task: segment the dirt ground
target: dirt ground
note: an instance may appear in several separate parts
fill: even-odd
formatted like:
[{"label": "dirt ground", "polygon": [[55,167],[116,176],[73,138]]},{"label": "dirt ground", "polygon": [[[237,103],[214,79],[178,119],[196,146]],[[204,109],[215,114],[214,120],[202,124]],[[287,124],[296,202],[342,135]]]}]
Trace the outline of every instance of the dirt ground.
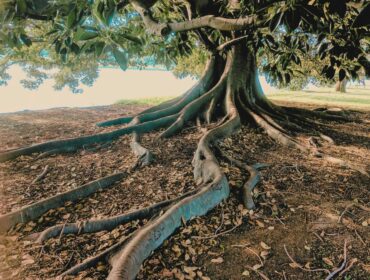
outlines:
[{"label": "dirt ground", "polygon": [[[222,150],[249,164],[265,163],[270,165],[261,171],[261,181],[254,192],[255,210],[247,211],[240,203],[240,187],[249,176],[227,162],[221,161],[221,165],[230,182],[231,192],[230,198],[203,217],[193,219],[181,228],[146,260],[137,279],[323,279],[342,264],[345,258],[345,268],[336,279],[370,279],[369,229],[370,219],[370,179],[359,172],[333,165],[277,144],[261,131],[250,127],[243,127],[238,133],[219,144]],[[42,247],[26,238],[53,225],[105,217],[122,213],[174,197],[196,188],[192,178],[191,160],[201,134],[193,127],[188,127],[181,134],[166,140],[155,141],[156,132],[144,136],[143,145],[151,150],[155,156],[154,163],[137,171],[110,187],[74,204],[68,202],[62,207],[51,210],[35,221],[15,226],[7,235],[0,236],[0,279],[46,279],[53,278],[88,257],[95,255],[113,244],[136,229],[142,227],[147,221],[135,221],[118,227],[112,231],[93,234],[65,235],[49,240]],[[40,158],[36,155],[26,156],[0,164],[0,215],[4,214],[47,197],[75,188],[85,183],[116,172],[127,170],[136,161],[130,150],[130,136],[125,136],[116,141],[100,147],[88,147],[76,153]],[[7,114],[0,115],[0,150],[6,150],[47,140],[106,131],[114,128],[103,129],[95,126],[96,122],[141,111],[145,106],[110,106],[85,109],[57,109]],[[325,134],[333,138],[336,146],[323,142],[320,148],[326,152],[366,167],[369,173],[370,155],[370,112],[350,112],[351,116],[361,119],[362,123],[327,123]],[[105,279],[109,271],[109,264],[101,262],[95,267],[69,279]],[[31,183],[42,171],[47,164],[50,168],[44,179],[35,183]]]}]

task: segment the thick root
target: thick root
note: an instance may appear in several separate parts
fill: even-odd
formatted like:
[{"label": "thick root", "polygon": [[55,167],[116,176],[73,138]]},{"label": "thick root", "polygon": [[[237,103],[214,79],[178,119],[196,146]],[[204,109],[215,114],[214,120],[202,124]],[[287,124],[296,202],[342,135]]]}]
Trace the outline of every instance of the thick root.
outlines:
[{"label": "thick root", "polygon": [[194,193],[195,191],[185,193],[185,194],[177,198],[160,202],[144,208],[119,215],[103,219],[94,219],[78,223],[70,223],[58,225],[49,228],[42,232],[37,239],[37,242],[42,243],[51,238],[63,235],[64,234],[79,234],[99,232],[105,230],[110,231],[118,226],[129,222],[135,220],[147,219],[152,217],[164,208]]},{"label": "thick root", "polygon": [[246,164],[230,156],[225,153],[218,147],[218,150],[224,158],[226,158],[229,162],[233,164],[239,168],[244,170],[248,172],[250,175],[249,179],[246,181],[242,188],[242,200],[245,207],[250,210],[255,208],[255,204],[254,202],[252,193],[254,189],[259,182],[260,180],[260,175],[258,169],[263,168],[268,166],[270,165],[264,164],[256,164],[252,166]]},{"label": "thick root", "polygon": [[134,279],[140,269],[141,263],[157,248],[181,225],[183,220],[187,221],[194,217],[203,215],[213,208],[229,195],[229,187],[226,178],[222,177],[220,180],[203,188],[199,193],[184,199],[172,207],[158,219],[141,229],[123,249],[115,263],[113,263],[112,269],[107,279]]},{"label": "thick root", "polygon": [[181,130],[185,124],[187,122],[196,118],[196,117],[202,109],[205,106],[214,99],[218,99],[219,95],[224,92],[225,86],[230,70],[231,64],[229,59],[225,67],[224,71],[220,79],[216,85],[211,89],[191,102],[182,109],[176,121],[161,134],[158,138],[164,138],[169,137],[175,134]]},{"label": "thick root", "polygon": [[127,117],[123,117],[110,120],[102,122],[97,123],[96,125],[99,127],[106,127],[118,125],[127,124],[131,122],[133,118],[134,117],[129,116]]},{"label": "thick root", "polygon": [[[150,223],[140,230],[120,253],[118,258],[113,264],[108,279],[113,280],[124,279],[126,280],[135,278],[140,269],[142,262],[150,255],[152,251],[159,247],[165,239],[169,237],[183,222],[197,216],[203,215],[213,208],[229,195],[229,186],[227,181],[220,169],[217,160],[214,155],[209,146],[214,141],[218,139],[229,135],[240,125],[240,121],[234,101],[234,96],[235,92],[230,83],[228,83],[227,92],[227,112],[229,119],[221,125],[205,133],[198,145],[193,161],[195,181],[205,186],[198,193],[182,200],[173,206],[160,217],[156,220]],[[200,99],[207,95],[200,96]],[[203,106],[198,106],[198,110]],[[214,97],[210,96],[211,100]]]},{"label": "thick root", "polygon": [[111,132],[85,136],[60,140],[51,141],[27,147],[0,153],[0,162],[2,162],[16,158],[22,155],[28,155],[34,153],[51,152],[55,153],[66,150],[74,151],[85,146],[94,144],[99,143],[108,142],[116,139],[123,135],[129,134],[133,132],[141,133],[153,131],[153,130],[168,126],[174,122],[177,118],[177,114],[165,117],[156,120],[129,126],[121,129],[116,130]]},{"label": "thick root", "polygon": [[125,177],[126,173],[121,172],[121,173],[114,174],[91,182],[74,189],[54,196],[37,202],[10,213],[0,216],[0,232],[5,232],[18,223],[25,223],[33,220],[39,217],[46,212],[51,209],[61,207],[65,202],[70,201],[76,201],[80,199],[84,198],[92,194],[97,191],[108,187]]},{"label": "thick root", "polygon": [[183,95],[158,105],[143,111],[134,117],[126,117],[115,119],[109,121],[103,122],[96,124],[99,126],[107,126],[131,123],[131,124],[142,123],[149,121],[151,121],[178,113],[183,108],[188,104],[200,96],[207,91],[214,81],[214,72],[216,68],[216,63],[219,63],[219,58],[212,56],[206,65],[205,70],[202,76],[198,82],[189,90]]}]

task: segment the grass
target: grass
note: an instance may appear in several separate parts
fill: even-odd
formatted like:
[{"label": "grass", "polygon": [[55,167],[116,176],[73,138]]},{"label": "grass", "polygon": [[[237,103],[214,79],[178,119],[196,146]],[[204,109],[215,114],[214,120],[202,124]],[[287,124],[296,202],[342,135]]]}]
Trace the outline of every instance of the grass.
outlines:
[{"label": "grass", "polygon": [[161,103],[171,99],[175,97],[171,96],[173,97],[166,96],[168,97],[152,97],[136,99],[121,99],[114,103],[117,105],[157,105]]},{"label": "grass", "polygon": [[274,92],[275,93],[266,94],[268,98],[274,101],[278,101],[302,103],[324,106],[328,106],[335,107],[335,106],[342,107],[350,109],[357,109],[370,110],[370,87],[368,86],[364,88],[360,87],[352,87],[348,88],[346,93],[340,93],[334,92],[333,88],[318,88],[313,90],[291,91],[282,90]]},{"label": "grass", "polygon": [[[360,87],[349,87],[346,93],[336,93],[333,88],[318,88],[307,90],[296,91],[276,90],[272,93],[266,92],[267,97],[273,101],[277,101],[309,104],[334,107],[341,107],[351,109],[370,110],[370,85],[364,88]],[[175,97],[167,96],[149,97],[137,99],[123,99],[116,102],[115,104],[122,105],[156,105]]]}]

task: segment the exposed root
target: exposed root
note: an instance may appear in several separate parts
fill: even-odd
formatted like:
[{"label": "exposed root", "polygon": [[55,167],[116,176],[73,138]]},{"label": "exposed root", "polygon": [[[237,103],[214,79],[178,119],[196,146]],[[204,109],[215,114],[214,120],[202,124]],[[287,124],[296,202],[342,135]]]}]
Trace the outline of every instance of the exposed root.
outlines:
[{"label": "exposed root", "polygon": [[151,121],[178,113],[182,109],[188,104],[203,94],[212,84],[215,76],[214,74],[216,63],[218,63],[218,59],[213,55],[208,62],[205,69],[201,79],[189,90],[186,93],[179,97],[163,103],[159,105],[143,111],[134,117],[125,117],[103,122],[96,124],[99,126],[106,126],[122,124],[129,123],[133,124],[142,123],[149,121]]},{"label": "exposed root", "polygon": [[368,177],[370,176],[369,174],[363,166],[360,166],[344,160],[339,158],[334,157],[320,153],[316,153],[315,155],[320,158],[332,164],[335,164],[345,168],[351,169],[356,171]]},{"label": "exposed root", "polygon": [[127,175],[122,171],[121,173],[114,174],[91,182],[74,189],[51,197],[37,202],[10,213],[0,216],[0,232],[5,232],[18,223],[25,223],[33,220],[39,217],[50,209],[57,208],[61,206],[68,201],[75,201],[83,198],[88,196],[101,189],[107,188]]},{"label": "exposed root", "polygon": [[[74,147],[64,147],[60,148],[52,149],[52,150],[41,153],[36,157],[36,159],[40,159],[51,156],[52,155],[61,154],[72,153],[76,152],[76,148]],[[1,153],[0,155],[0,163],[1,161]]]},{"label": "exposed root", "polygon": [[32,184],[34,184],[39,181],[43,179],[49,171],[49,167],[50,166],[46,165],[42,172],[32,181]]},{"label": "exposed root", "polygon": [[[197,183],[206,184],[198,193],[180,201],[167,210],[162,216],[150,223],[140,230],[120,253],[118,258],[113,264],[108,279],[112,280],[125,279],[134,279],[138,272],[143,261],[150,255],[152,251],[159,247],[166,238],[177,228],[181,225],[183,221],[187,221],[196,216],[203,215],[218,204],[229,195],[229,187],[226,179],[219,167],[217,160],[214,155],[209,146],[214,141],[220,138],[230,135],[240,124],[239,116],[234,101],[234,97],[235,91],[228,82],[226,101],[227,106],[228,121],[217,127],[211,130],[206,132],[199,142],[198,147],[193,160],[194,172],[194,176]],[[235,61],[231,59],[230,63]],[[207,94],[199,98],[206,96]]]},{"label": "exposed root", "polygon": [[75,275],[82,271],[94,266],[99,262],[104,260],[107,261],[117,252],[125,246],[131,238],[132,234],[128,235],[130,236],[125,237],[121,240],[97,255],[90,257],[86,259],[82,262],[72,267],[61,274],[55,279],[64,279],[62,278],[68,275]]},{"label": "exposed root", "polygon": [[213,99],[217,99],[219,95],[223,92],[225,88],[225,84],[230,70],[230,63],[227,63],[224,71],[220,79],[216,85],[210,90],[198,98],[191,102],[182,109],[178,117],[175,122],[164,131],[159,137],[162,138],[170,137],[181,130],[185,124],[187,122],[195,118],[199,113],[204,106],[209,103]]},{"label": "exposed root", "polygon": [[0,162],[2,162],[16,158],[22,155],[28,155],[34,153],[47,152],[52,153],[56,153],[68,151],[74,151],[85,146],[94,144],[99,143],[108,142],[116,139],[123,135],[129,134],[133,132],[141,133],[153,131],[153,130],[168,126],[176,120],[177,114],[165,117],[159,119],[125,127],[111,132],[103,133],[92,135],[66,139],[60,140],[56,140],[34,145],[28,147],[12,150],[6,152],[0,153]]},{"label": "exposed root", "polygon": [[270,124],[257,114],[251,111],[250,109],[246,108],[246,111],[252,116],[256,123],[262,127],[270,137],[278,142],[283,145],[296,148],[302,151],[307,151],[307,147],[305,147],[294,139],[292,138],[288,135],[283,133]]},{"label": "exposed root", "polygon": [[119,125],[123,124],[127,124],[131,122],[133,118],[134,117],[129,116],[127,117],[123,117],[110,120],[102,122],[97,123],[96,125],[99,127],[105,127]]},{"label": "exposed root", "polygon": [[[135,132],[133,132],[132,140],[131,144],[131,148],[133,152],[137,158],[136,164],[135,164],[134,168],[139,167],[143,167],[148,165],[152,162],[153,158],[153,154],[147,149],[143,147],[140,143],[140,137],[139,133]],[[136,124],[140,123],[140,121],[136,116],[131,123]]]},{"label": "exposed root", "polygon": [[260,180],[260,175],[258,171],[259,168],[263,168],[268,166],[270,165],[264,164],[256,164],[252,166],[246,164],[238,160],[237,160],[223,152],[219,149],[219,150],[223,157],[224,157],[233,164],[239,168],[247,171],[250,175],[249,179],[246,181],[242,188],[242,199],[244,206],[248,209],[253,209],[255,208],[255,204],[253,200],[253,196],[252,194],[253,190],[256,186]]},{"label": "exposed root", "polygon": [[131,148],[137,158],[137,161],[135,165],[135,169],[137,167],[143,167],[149,165],[153,160],[153,155],[149,150],[145,148],[139,143],[140,139],[140,137],[137,133],[133,133],[133,138],[131,144]]},{"label": "exposed root", "polygon": [[[319,118],[325,120],[329,120],[341,122],[352,122],[356,120],[343,116],[345,115],[337,114],[335,112],[327,110],[322,111],[318,110],[313,111],[301,108],[283,107],[282,107],[284,110],[297,116],[303,116],[314,117]],[[357,120],[355,121],[359,121],[361,120]]]},{"label": "exposed root", "polygon": [[109,231],[115,228],[120,225],[127,223],[134,220],[145,219],[151,218],[152,216],[156,214],[164,208],[192,194],[196,191],[191,191],[177,198],[160,202],[144,208],[119,215],[103,219],[94,219],[82,222],[75,223],[71,223],[56,225],[47,229],[40,233],[39,237],[37,239],[37,243],[42,243],[51,238],[59,236],[63,234],[77,234],[92,233],[101,231],[105,230]]},{"label": "exposed root", "polygon": [[134,279],[140,268],[141,264],[155,249],[159,247],[168,236],[172,234],[175,229],[182,225],[182,220],[187,221],[196,216],[203,215],[228,196],[229,192],[228,184],[225,177],[221,177],[217,182],[204,187],[196,194],[182,200],[170,208],[160,217],[143,228],[139,230],[129,243],[123,249],[116,261],[112,266],[112,269],[107,279]]}]

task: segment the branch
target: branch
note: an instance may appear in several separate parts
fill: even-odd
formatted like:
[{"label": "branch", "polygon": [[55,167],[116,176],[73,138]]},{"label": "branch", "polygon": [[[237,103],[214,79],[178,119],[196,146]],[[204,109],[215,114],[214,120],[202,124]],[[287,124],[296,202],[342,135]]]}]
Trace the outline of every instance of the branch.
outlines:
[{"label": "branch", "polygon": [[134,8],[141,16],[146,26],[151,33],[159,35],[164,36],[172,32],[177,32],[186,31],[208,27],[216,29],[223,31],[231,31],[242,30],[247,28],[254,24],[255,20],[255,16],[250,16],[242,18],[234,19],[225,18],[221,17],[216,17],[212,15],[204,16],[190,20],[180,22],[168,23],[160,23],[155,20],[152,16],[150,10],[145,7],[140,1],[131,1]]},{"label": "branch", "polygon": [[246,36],[242,36],[228,41],[222,44],[217,47],[217,50],[220,51],[224,50],[225,48],[233,45],[244,39],[245,39],[250,35],[244,35]]},{"label": "branch", "polygon": [[212,15],[208,15],[202,17],[196,18],[192,20],[180,22],[173,23],[169,23],[168,26],[170,30],[175,32],[192,30],[197,29],[204,27],[209,27],[223,31],[233,31],[242,30],[247,28],[254,24],[255,20],[255,16],[250,16],[242,18],[234,19],[225,18],[221,17],[216,17]]}]

